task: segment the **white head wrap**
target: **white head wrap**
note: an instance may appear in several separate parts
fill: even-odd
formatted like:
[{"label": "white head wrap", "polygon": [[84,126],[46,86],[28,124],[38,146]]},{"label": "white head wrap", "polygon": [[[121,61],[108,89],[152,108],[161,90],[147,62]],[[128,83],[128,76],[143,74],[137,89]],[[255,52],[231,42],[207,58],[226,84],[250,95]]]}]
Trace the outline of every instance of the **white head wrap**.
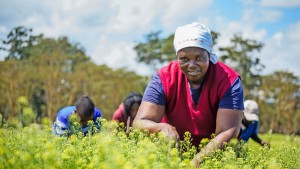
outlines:
[{"label": "white head wrap", "polygon": [[257,102],[253,100],[246,100],[244,103],[244,114],[245,118],[249,121],[259,121],[258,112],[259,114],[258,106]]},{"label": "white head wrap", "polygon": [[197,47],[205,49],[210,55],[210,60],[213,64],[217,64],[218,59],[215,53],[212,52],[212,48],[213,44],[211,33],[208,27],[202,24],[197,22],[193,22],[193,23],[179,27],[176,29],[174,39],[174,46],[176,53],[181,49],[188,47]]}]

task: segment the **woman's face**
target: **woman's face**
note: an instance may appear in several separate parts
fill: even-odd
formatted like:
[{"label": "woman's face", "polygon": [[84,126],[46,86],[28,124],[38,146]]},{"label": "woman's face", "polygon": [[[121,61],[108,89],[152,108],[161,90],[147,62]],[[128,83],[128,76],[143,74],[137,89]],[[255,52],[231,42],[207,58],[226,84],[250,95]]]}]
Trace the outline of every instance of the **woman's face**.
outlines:
[{"label": "woman's face", "polygon": [[131,118],[134,119],[135,118],[140,105],[138,103],[134,103],[131,107],[130,112]]},{"label": "woman's face", "polygon": [[195,47],[187,47],[189,48],[184,48],[178,51],[177,56],[178,54],[178,59],[181,71],[182,71],[184,75],[186,75],[189,82],[192,88],[198,88],[202,82],[207,71],[209,66],[209,55],[207,51],[201,48]]}]

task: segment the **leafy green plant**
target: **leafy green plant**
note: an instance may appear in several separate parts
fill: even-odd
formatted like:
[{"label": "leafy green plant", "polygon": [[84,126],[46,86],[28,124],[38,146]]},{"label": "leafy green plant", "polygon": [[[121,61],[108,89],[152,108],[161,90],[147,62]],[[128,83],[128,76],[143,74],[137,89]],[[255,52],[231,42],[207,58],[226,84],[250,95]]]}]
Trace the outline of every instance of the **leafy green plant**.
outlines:
[{"label": "leafy green plant", "polygon": [[[129,133],[125,133],[124,129],[115,122],[108,121],[100,118],[101,122],[101,131],[92,133],[95,128],[91,128],[88,135],[84,136],[82,132],[73,133],[68,137],[59,137],[51,134],[51,128],[47,126],[41,127],[34,125],[17,129],[6,126],[0,129],[0,168],[67,168],[120,168],[131,169],[150,168],[173,169],[194,168],[191,161],[196,152],[196,148],[190,144],[191,137],[189,133],[185,133],[185,138],[180,143],[180,149],[174,148],[174,143],[168,139],[162,134],[151,134],[147,131],[142,131],[131,128]],[[245,169],[250,168],[298,168],[300,165],[299,158],[300,150],[299,137],[295,136],[283,145],[273,145],[270,149],[266,147],[261,147],[255,150],[250,148],[247,143],[241,143],[239,150],[236,143],[226,144],[223,150],[219,150],[204,158],[203,162],[200,167],[205,169],[212,168],[241,168]],[[200,148],[205,146],[210,141],[205,139],[201,143]],[[277,134],[273,139],[278,138]],[[237,151],[240,151],[239,157]]]}]

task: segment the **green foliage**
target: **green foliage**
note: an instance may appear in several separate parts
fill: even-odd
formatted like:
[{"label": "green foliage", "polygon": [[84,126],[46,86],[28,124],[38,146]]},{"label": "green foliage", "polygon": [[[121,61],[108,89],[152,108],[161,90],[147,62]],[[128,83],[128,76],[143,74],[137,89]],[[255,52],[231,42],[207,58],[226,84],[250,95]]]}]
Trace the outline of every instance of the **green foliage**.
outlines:
[{"label": "green foliage", "polygon": [[48,127],[52,125],[52,120],[47,117],[43,117],[41,120],[41,124],[44,126],[48,126]]},{"label": "green foliage", "polygon": [[21,59],[26,59],[29,57],[28,52],[29,51],[28,48],[36,44],[43,36],[42,34],[38,35],[32,35],[32,29],[30,28],[26,28],[22,26],[19,26],[12,29],[7,36],[7,40],[2,40],[1,38],[2,45],[0,46],[0,50],[7,51],[8,53],[8,55],[4,58],[7,60],[14,59],[18,59],[23,60]]},{"label": "green foliage", "polygon": [[265,65],[261,64],[260,60],[258,56],[256,56],[255,51],[260,51],[260,50],[263,46],[263,44],[254,40],[247,39],[243,39],[241,34],[236,34],[231,40],[231,46],[227,47],[223,47],[219,48],[221,52],[225,53],[221,57],[220,55],[220,60],[232,67],[235,70],[240,74],[242,80],[244,91],[245,98],[249,98],[253,97],[250,92],[256,87],[260,85],[260,74]]},{"label": "green foliage", "polygon": [[212,31],[211,32],[213,43],[213,45],[216,45],[217,41],[218,38],[220,34],[216,32]]},{"label": "green foliage", "polygon": [[154,71],[155,70],[157,69],[156,66],[161,63],[163,63],[167,61],[174,55],[174,51],[169,49],[174,49],[172,48],[172,43],[171,43],[174,36],[170,36],[169,38],[165,39],[161,39],[159,36],[161,32],[162,31],[158,31],[156,32],[152,32],[146,35],[146,42],[137,44],[134,48],[137,53],[137,61],[146,63],[147,64],[152,66]]},{"label": "green foliage", "polygon": [[271,129],[274,131],[282,133],[290,133],[300,132],[300,128],[299,124],[300,118],[300,100],[299,89],[300,87],[299,78],[292,73],[288,72],[281,71],[277,71],[272,74],[263,76],[262,81],[262,85],[258,89],[260,95],[258,95],[261,113],[260,115],[263,120],[261,125],[263,130]]},{"label": "green foliage", "polygon": [[[196,147],[191,144],[191,133],[187,132],[185,132],[184,136],[184,140],[182,141],[180,141],[181,159],[190,160],[192,160],[195,155],[196,155],[197,151]],[[201,145],[203,145],[202,143]]]},{"label": "green foliage", "polygon": [[[67,37],[61,37],[57,39],[39,37],[41,38],[27,45],[22,45],[22,51],[26,49],[26,56],[21,59],[9,59],[0,62],[0,91],[4,99],[0,99],[0,112],[2,113],[4,121],[10,122],[16,126],[19,124],[20,109],[18,107],[17,99],[21,96],[25,96],[30,104],[33,112],[26,110],[24,115],[29,116],[34,115],[34,122],[41,123],[43,118],[54,119],[58,110],[64,106],[73,105],[76,99],[83,94],[89,95],[94,101],[96,105],[103,113],[104,117],[110,119],[113,113],[128,93],[134,91],[142,93],[147,83],[147,79],[124,69],[113,70],[105,65],[97,65],[90,61],[90,59],[85,53],[83,47],[76,43],[70,43]],[[15,43],[16,39],[22,39],[23,34],[13,34],[15,38],[10,43]]]},{"label": "green foliage", "polygon": [[36,116],[35,112],[33,111],[32,107],[25,96],[18,97],[16,106],[17,108],[17,116],[13,117],[8,119],[6,123],[8,126],[18,128],[26,126],[28,126],[33,123],[35,122]]},{"label": "green foliage", "polygon": [[68,120],[71,126],[69,130],[70,131],[66,131],[67,135],[72,134],[78,134],[80,132],[81,128],[81,126],[79,122],[80,121],[79,117],[75,114],[74,114],[70,115],[70,116]]},{"label": "green foliage", "polygon": [[[59,137],[51,134],[51,128],[46,127],[42,128],[36,126],[32,126],[18,129],[10,128],[4,128],[0,129],[0,168],[97,168],[166,168],[170,169],[189,168],[193,168],[191,161],[192,156],[186,156],[182,158],[181,154],[194,154],[193,148],[183,151],[171,146],[172,144],[168,139],[161,134],[150,134],[146,131],[141,131],[131,128],[128,136],[120,126],[115,122],[111,122],[103,119],[101,132],[93,135],[88,134],[85,138],[81,133],[74,134],[69,137]],[[240,150],[243,155],[238,156],[235,148],[235,144],[229,144],[225,146],[223,151],[219,150],[204,158],[201,168],[276,168],[297,168],[300,164],[298,153],[300,153],[300,142],[299,137],[290,140],[283,145],[277,145],[272,143],[271,149],[264,147],[260,147],[256,149],[249,148],[248,144],[244,144]],[[181,143],[181,147],[183,147],[190,144],[190,135],[186,132],[186,137]],[[281,137],[276,136],[279,142],[283,143]]]},{"label": "green foliage", "polygon": [[4,115],[0,114],[0,127],[2,127],[3,123],[3,116]]}]

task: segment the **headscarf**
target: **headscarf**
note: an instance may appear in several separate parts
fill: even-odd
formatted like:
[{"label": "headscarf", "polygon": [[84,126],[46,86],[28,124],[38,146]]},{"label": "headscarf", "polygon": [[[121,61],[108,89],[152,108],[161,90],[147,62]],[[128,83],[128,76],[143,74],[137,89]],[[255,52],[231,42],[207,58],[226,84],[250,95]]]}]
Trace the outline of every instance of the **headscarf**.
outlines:
[{"label": "headscarf", "polygon": [[208,52],[210,56],[210,60],[213,64],[217,64],[218,59],[216,55],[212,50],[213,43],[211,33],[209,29],[206,25],[197,22],[193,22],[193,23],[178,27],[175,32],[174,41],[174,46],[177,56],[177,52],[181,49],[188,47],[198,47],[204,49]]}]

